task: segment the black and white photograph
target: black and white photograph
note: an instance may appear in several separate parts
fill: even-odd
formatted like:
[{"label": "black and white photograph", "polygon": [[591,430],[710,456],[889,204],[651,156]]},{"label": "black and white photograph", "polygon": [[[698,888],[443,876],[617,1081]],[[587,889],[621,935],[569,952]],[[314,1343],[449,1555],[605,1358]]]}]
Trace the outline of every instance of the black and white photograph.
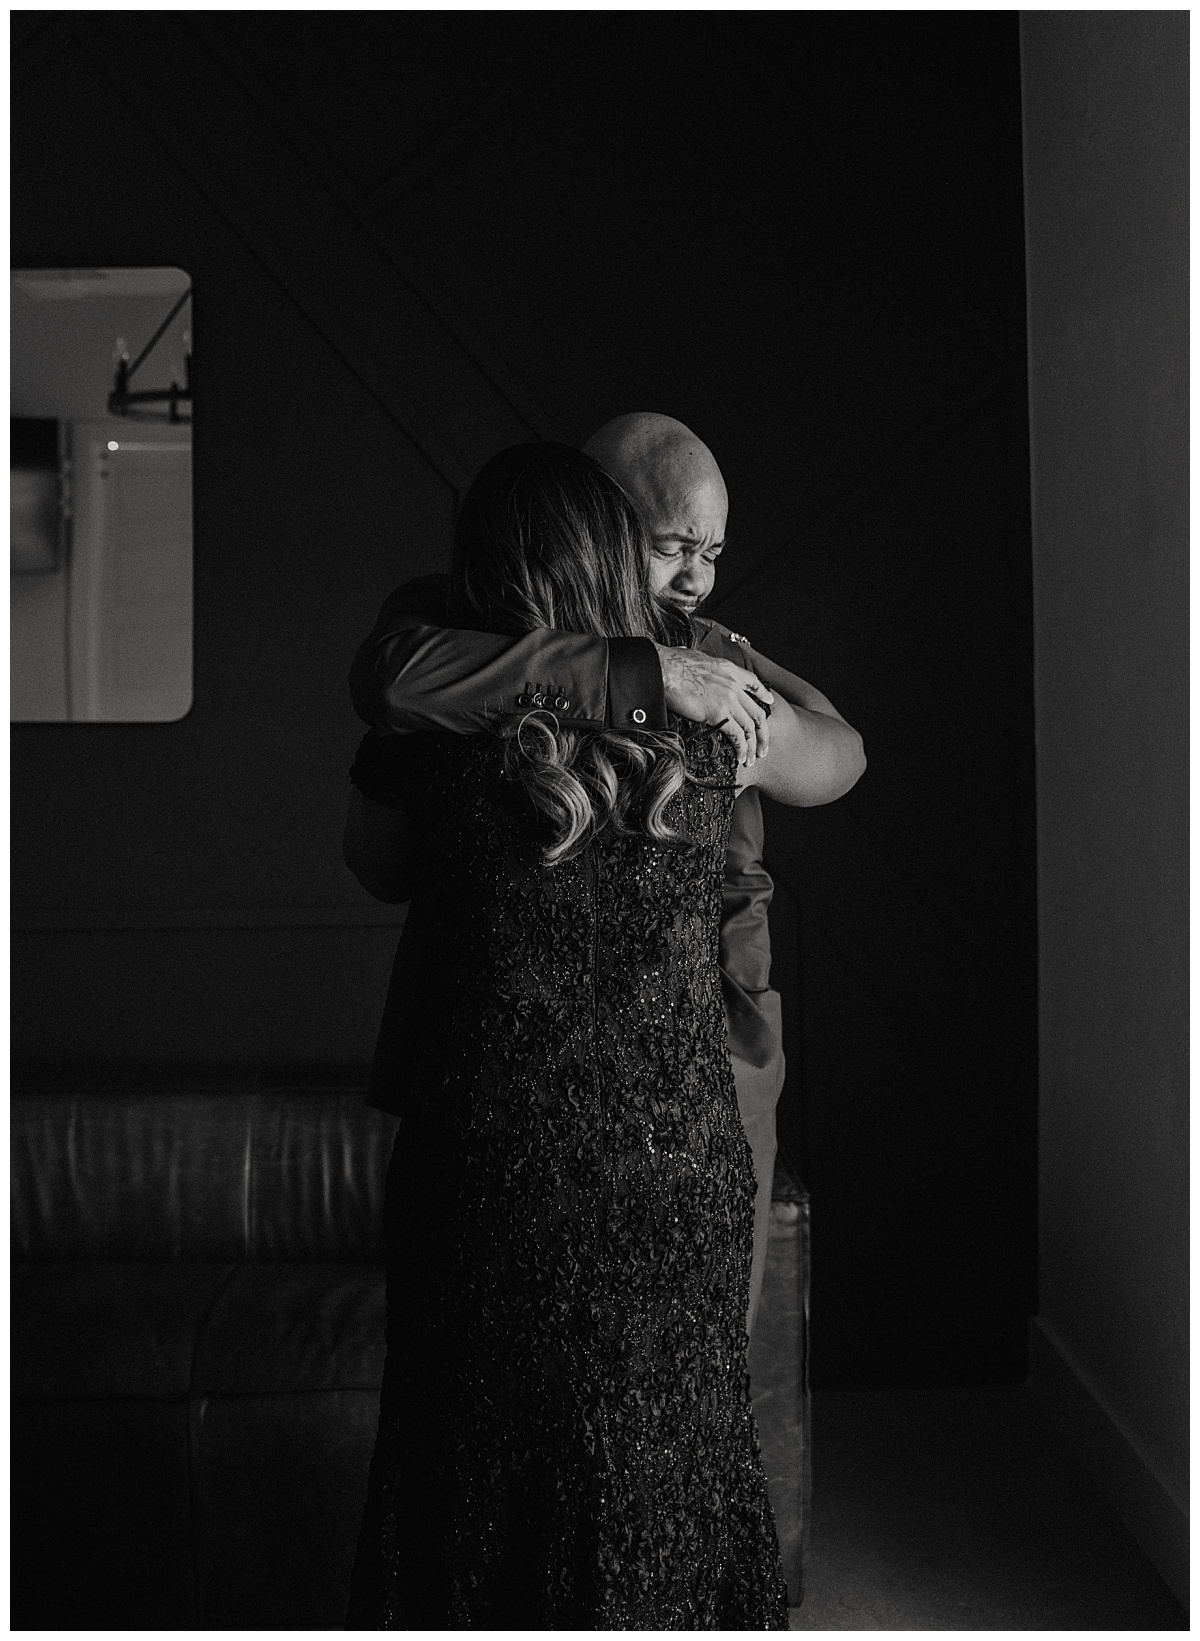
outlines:
[{"label": "black and white photograph", "polygon": [[10,11],[10,1627],[20,1631],[1186,1631],[1189,1627],[1189,10],[191,9]]}]

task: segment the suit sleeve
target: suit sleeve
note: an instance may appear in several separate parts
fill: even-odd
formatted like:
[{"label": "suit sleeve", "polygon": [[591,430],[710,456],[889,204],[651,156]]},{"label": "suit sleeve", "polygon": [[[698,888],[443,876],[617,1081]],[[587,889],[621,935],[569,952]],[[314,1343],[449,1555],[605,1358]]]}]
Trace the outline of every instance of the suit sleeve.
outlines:
[{"label": "suit sleeve", "polygon": [[385,604],[373,630],[356,655],[349,678],[355,711],[372,727],[402,732],[433,729],[470,734],[537,707],[553,711],[564,727],[585,728],[625,727],[666,728],[666,710],[657,652],[647,639],[609,639],[542,629],[516,637],[445,627],[445,578],[428,578],[400,589]]}]

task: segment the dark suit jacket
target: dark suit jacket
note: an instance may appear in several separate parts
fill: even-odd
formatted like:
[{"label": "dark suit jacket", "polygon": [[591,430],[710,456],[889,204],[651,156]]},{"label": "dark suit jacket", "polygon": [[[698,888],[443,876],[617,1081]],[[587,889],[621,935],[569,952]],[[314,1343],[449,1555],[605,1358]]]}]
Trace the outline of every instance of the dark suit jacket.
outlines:
[{"label": "dark suit jacket", "polygon": [[350,667],[350,690],[355,710],[369,725],[386,730],[408,731],[440,728],[456,732],[492,728],[497,718],[535,705],[553,707],[564,727],[611,728],[636,724],[660,731],[668,726],[661,671],[653,644],[647,639],[591,637],[543,629],[517,637],[450,628],[447,619],[448,577],[439,574],[408,582],[389,597]]}]

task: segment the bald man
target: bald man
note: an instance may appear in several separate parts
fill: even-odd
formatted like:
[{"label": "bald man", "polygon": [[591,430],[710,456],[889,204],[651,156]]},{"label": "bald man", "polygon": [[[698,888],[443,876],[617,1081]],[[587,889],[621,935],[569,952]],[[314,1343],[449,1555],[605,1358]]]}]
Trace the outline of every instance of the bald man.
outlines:
[{"label": "bald man", "polygon": [[[674,648],[643,639],[604,639],[543,630],[515,638],[451,629],[444,624],[448,577],[431,577],[409,583],[389,598],[350,670],[354,708],[378,733],[436,729],[469,734],[535,706],[553,708],[562,723],[581,729],[626,726],[666,728],[669,712],[720,728],[734,743],[743,764],[771,755],[769,707],[780,702],[790,718],[769,789],[780,801],[802,805],[826,804],[850,789],[865,767],[861,739],[817,689],[757,654],[745,639],[701,615],[723,548],[729,499],[718,465],[705,444],[681,422],[645,411],[619,417],[603,426],[584,447],[636,501],[649,527],[652,545],[651,584],[657,598],[689,619],[694,645]],[[763,826],[759,790],[748,786],[735,802],[727,855],[720,948],[722,983],[739,1108],[754,1162],[757,1190],[747,1332],[752,1330],[762,1286],[776,1141],[775,1114],[784,1074],[779,995],[770,987],[768,911],[773,885],[762,864]],[[392,816],[386,790],[371,788],[370,760],[359,756],[345,839],[345,860],[371,894],[402,902],[412,891],[390,868]],[[403,941],[385,1010],[368,1098],[390,1110],[389,1088],[420,1022],[406,1020],[407,974]]]}]

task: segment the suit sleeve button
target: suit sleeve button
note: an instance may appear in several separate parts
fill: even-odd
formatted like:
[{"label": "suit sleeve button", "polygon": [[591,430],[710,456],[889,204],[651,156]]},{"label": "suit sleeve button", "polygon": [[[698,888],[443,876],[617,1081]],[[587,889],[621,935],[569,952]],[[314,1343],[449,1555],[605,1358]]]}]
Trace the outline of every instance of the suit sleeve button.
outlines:
[{"label": "suit sleeve button", "polygon": [[631,713],[631,717],[634,723],[640,725],[645,724],[647,715],[644,709],[636,708]]},{"label": "suit sleeve button", "polygon": [[519,707],[527,707],[532,704],[530,696],[526,693],[521,693],[516,699],[516,705]]},{"label": "suit sleeve button", "polygon": [[545,705],[546,699],[545,695],[541,693],[535,693],[532,699],[533,701],[533,705],[539,707]]},{"label": "suit sleeve button", "polygon": [[556,709],[560,710],[566,710],[569,705],[568,699],[564,696],[559,695],[555,700],[554,704]]}]

